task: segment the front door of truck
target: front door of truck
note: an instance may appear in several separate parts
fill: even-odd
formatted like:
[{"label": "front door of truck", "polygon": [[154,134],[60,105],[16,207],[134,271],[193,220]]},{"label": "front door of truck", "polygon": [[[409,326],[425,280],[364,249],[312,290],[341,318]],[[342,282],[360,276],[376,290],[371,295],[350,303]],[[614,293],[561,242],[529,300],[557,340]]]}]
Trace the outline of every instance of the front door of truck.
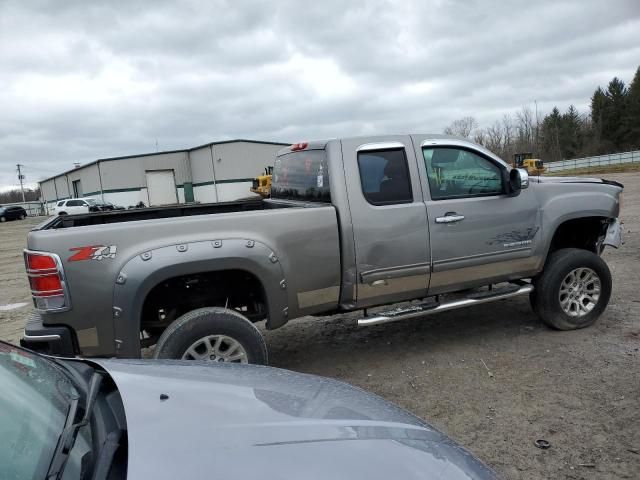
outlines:
[{"label": "front door of truck", "polygon": [[430,270],[429,243],[426,208],[422,200],[422,193],[414,150],[409,136],[388,136],[382,142],[378,136],[375,142],[368,142],[364,139],[342,140],[342,148],[349,206],[351,211],[355,249],[357,277],[354,294],[357,306],[361,307],[422,297],[426,296]]},{"label": "front door of truck", "polygon": [[508,196],[506,182],[508,167],[486,152],[476,148],[468,142],[441,139],[434,141],[428,140],[416,145],[416,154],[421,156],[421,173],[424,179],[425,203],[428,211],[432,261],[432,270],[429,291],[429,295],[506,280],[526,277],[535,271],[541,259],[533,254],[539,241],[540,213],[533,189],[524,189],[516,196]]}]

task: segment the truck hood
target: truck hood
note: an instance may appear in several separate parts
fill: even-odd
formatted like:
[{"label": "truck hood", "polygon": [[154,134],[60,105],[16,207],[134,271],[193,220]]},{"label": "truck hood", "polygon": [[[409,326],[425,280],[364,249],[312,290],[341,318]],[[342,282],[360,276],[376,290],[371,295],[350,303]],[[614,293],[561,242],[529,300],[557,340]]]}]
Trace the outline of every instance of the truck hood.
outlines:
[{"label": "truck hood", "polygon": [[531,176],[529,178],[531,182],[540,183],[592,183],[614,185],[623,188],[622,184],[618,182],[599,178],[583,177],[570,177],[560,176],[556,177],[552,176]]},{"label": "truck hood", "polygon": [[227,477],[249,479],[303,478],[308,479],[358,478],[377,479],[495,479],[495,474],[470,454],[445,436],[416,417],[376,396],[338,381],[268,367],[155,360],[92,360],[108,372],[116,383],[124,404],[128,435],[128,478],[148,478]]}]

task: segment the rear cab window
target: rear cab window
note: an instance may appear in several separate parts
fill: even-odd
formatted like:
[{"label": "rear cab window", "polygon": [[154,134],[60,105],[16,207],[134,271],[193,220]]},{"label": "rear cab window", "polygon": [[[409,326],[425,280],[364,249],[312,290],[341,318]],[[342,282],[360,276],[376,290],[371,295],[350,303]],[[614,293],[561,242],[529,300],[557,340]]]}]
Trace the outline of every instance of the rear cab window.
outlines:
[{"label": "rear cab window", "polygon": [[275,199],[330,203],[329,170],[325,150],[320,148],[315,150],[298,150],[280,155],[275,159],[271,191],[271,198]]},{"label": "rear cab window", "polygon": [[377,205],[383,205],[409,203],[413,202],[413,197],[406,153],[404,148],[359,151],[357,158],[363,195],[370,204]]}]

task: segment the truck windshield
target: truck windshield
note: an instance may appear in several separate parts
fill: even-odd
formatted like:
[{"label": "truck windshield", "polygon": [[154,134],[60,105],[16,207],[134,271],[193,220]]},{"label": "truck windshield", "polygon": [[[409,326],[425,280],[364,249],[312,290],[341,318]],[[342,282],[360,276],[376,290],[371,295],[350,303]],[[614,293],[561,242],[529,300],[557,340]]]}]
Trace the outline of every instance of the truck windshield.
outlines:
[{"label": "truck windshield", "polygon": [[45,478],[59,438],[64,427],[69,404],[69,398],[78,395],[70,380],[48,360],[4,343],[0,343],[0,408],[3,417],[0,423],[0,436],[5,445],[0,451],[0,469],[3,478],[28,479]]},{"label": "truck windshield", "polygon": [[288,153],[277,157],[275,161],[271,193],[271,197],[277,199],[298,200],[316,202],[330,202],[329,174],[325,150],[309,150]]}]

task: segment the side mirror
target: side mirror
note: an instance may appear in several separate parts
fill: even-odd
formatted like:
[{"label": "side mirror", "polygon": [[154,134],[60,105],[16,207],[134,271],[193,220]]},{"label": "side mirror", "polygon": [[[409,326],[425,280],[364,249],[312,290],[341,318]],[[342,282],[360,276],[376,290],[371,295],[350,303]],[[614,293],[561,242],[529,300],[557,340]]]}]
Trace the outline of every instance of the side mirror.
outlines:
[{"label": "side mirror", "polygon": [[528,188],[529,184],[529,179],[528,170],[521,168],[515,168],[510,171],[509,177],[509,181],[511,192],[517,194],[520,190]]}]

